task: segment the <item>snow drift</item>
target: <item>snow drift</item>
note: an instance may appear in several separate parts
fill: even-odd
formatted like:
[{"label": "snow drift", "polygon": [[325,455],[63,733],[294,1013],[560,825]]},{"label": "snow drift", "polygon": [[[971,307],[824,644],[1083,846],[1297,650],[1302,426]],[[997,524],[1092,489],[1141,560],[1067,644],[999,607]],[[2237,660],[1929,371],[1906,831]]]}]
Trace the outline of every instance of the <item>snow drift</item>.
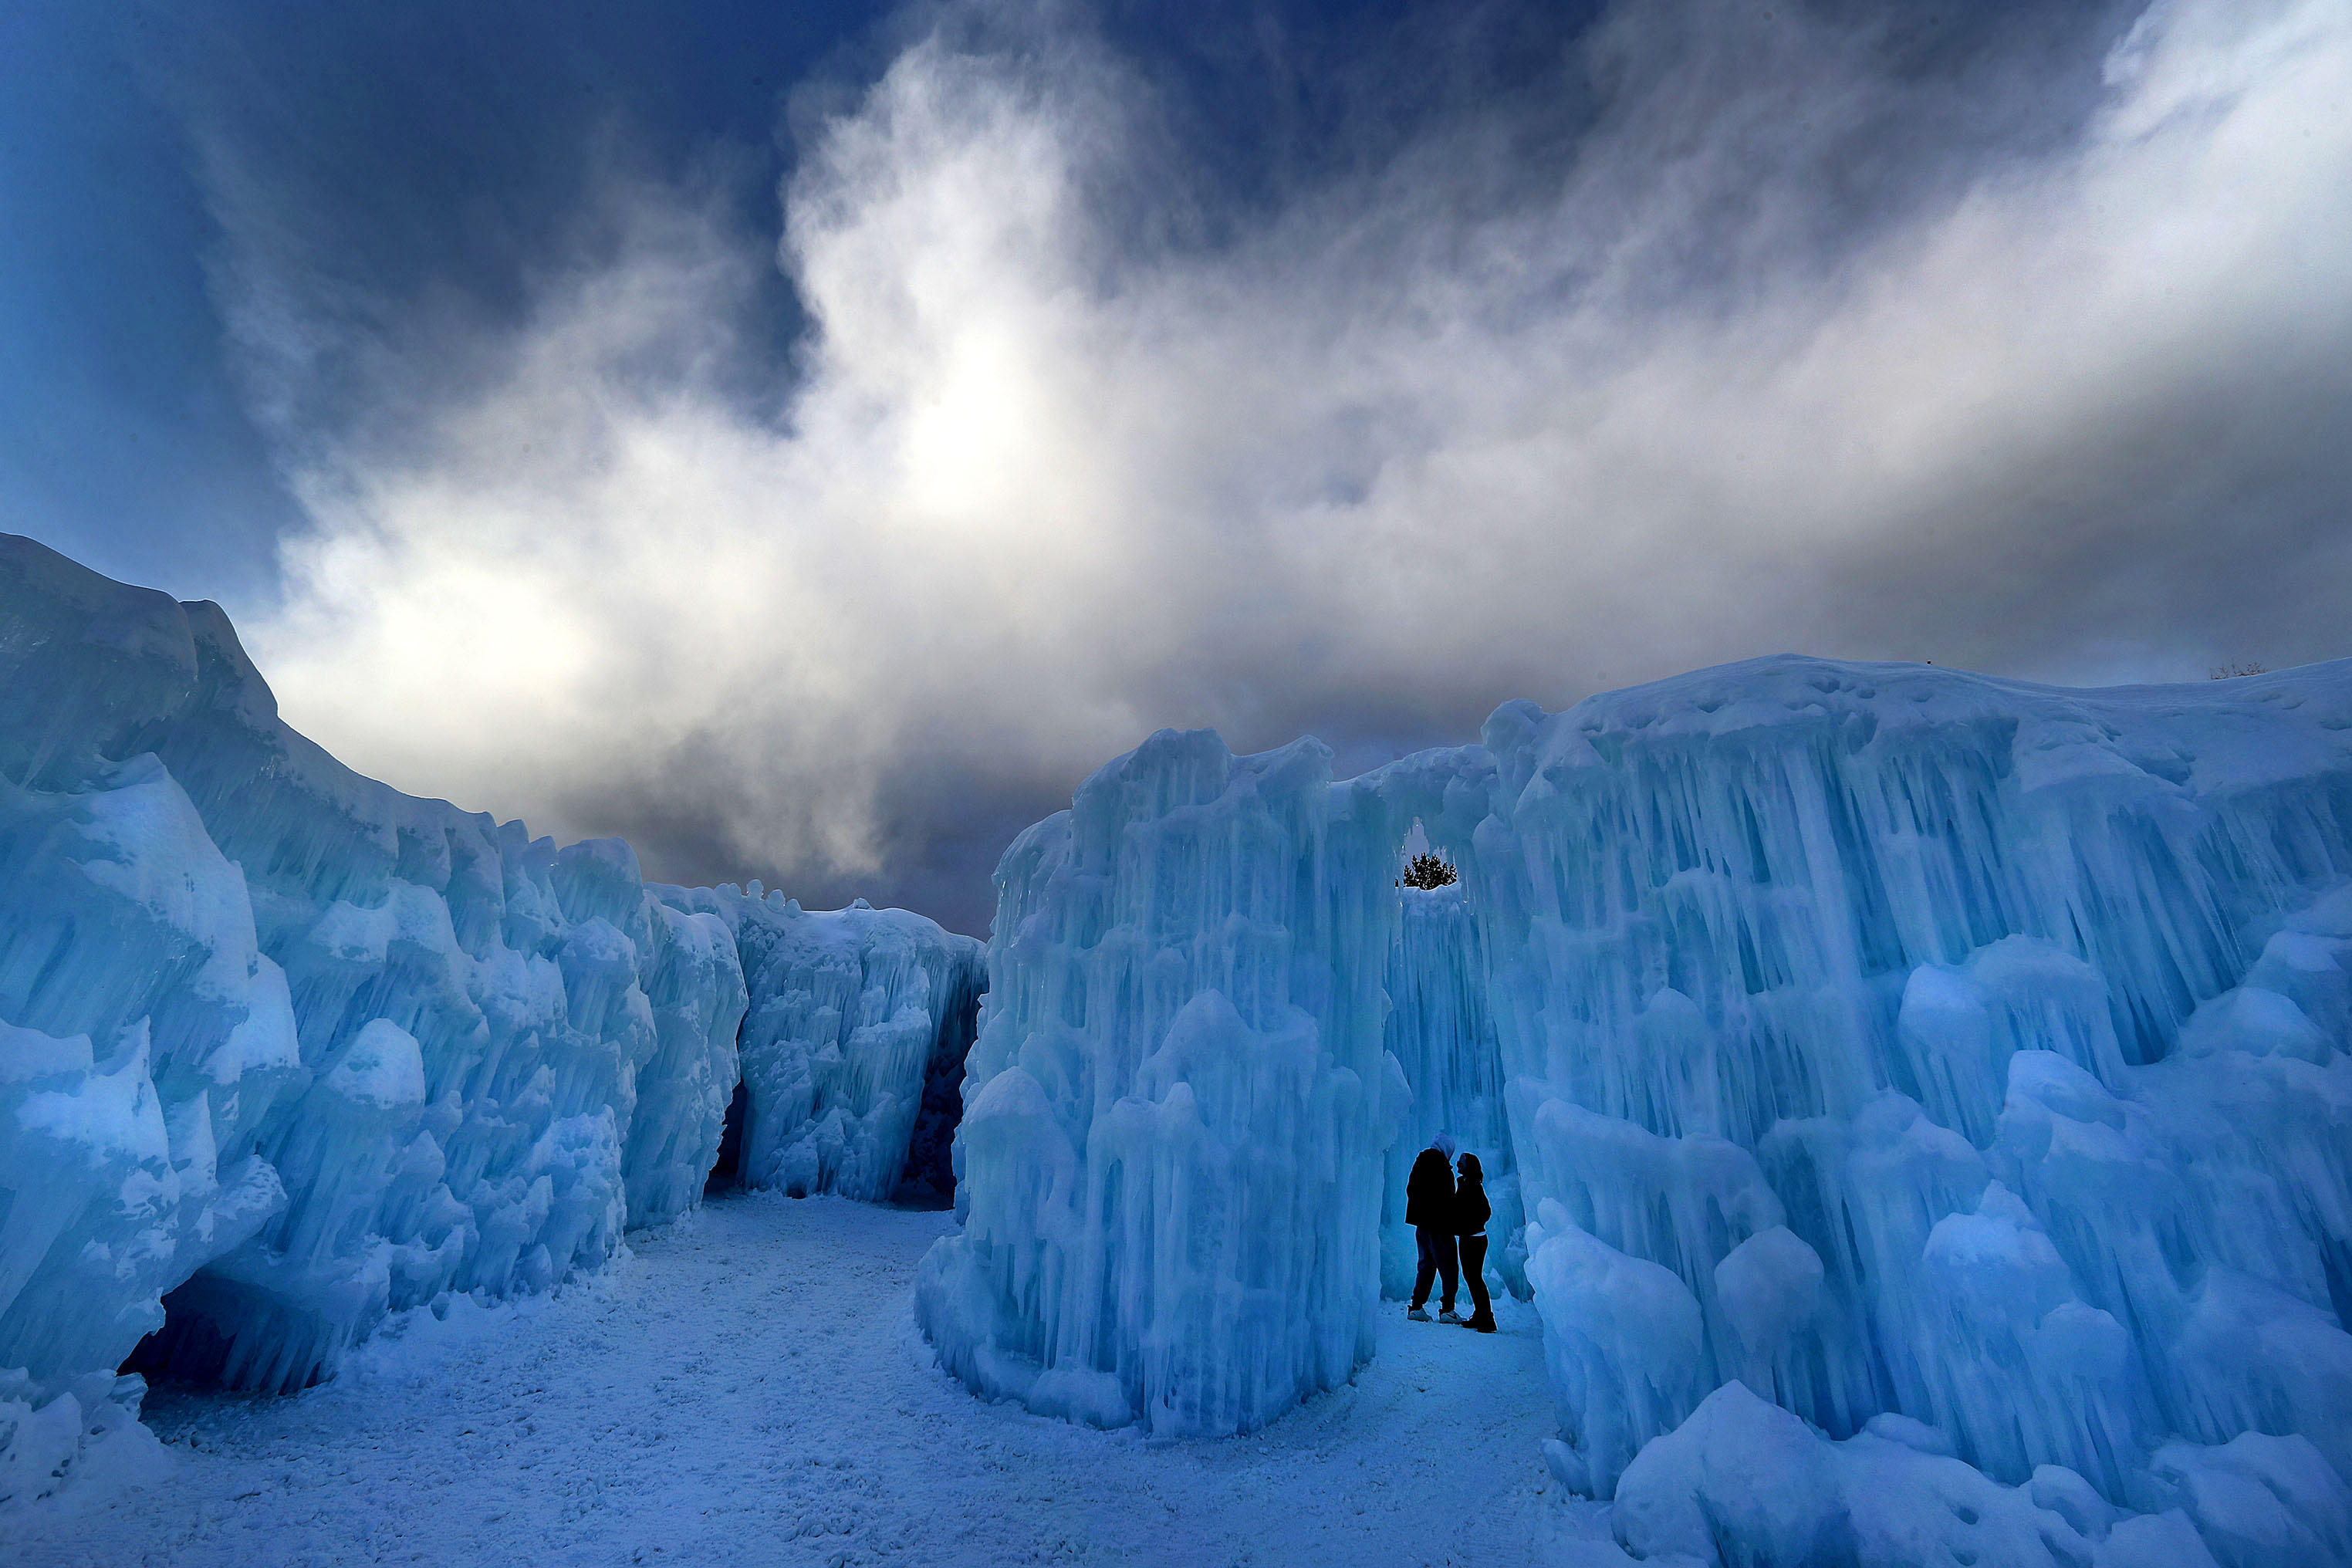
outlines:
[{"label": "snow drift", "polygon": [[[2187,687],[2069,691],[1916,666],[1843,664],[1786,657],[1707,670],[1547,713],[1525,702],[1497,710],[1477,746],[1423,753],[1337,784],[1314,743],[1235,759],[1209,733],[1154,736],[1008,850],[961,1151],[966,1227],[929,1260],[918,1311],[949,1366],[976,1388],[1089,1420],[1235,1432],[1348,1375],[1379,1273],[1378,1158],[1442,1125],[1475,1145],[1498,1084],[1562,1430],[1549,1458],[1574,1489],[1621,1500],[1628,1543],[1745,1562],[1914,1561],[1864,1477],[1896,1475],[1916,1499],[1991,1486],[1950,1542],[1990,1562],[2155,1561],[2191,1526],[2220,1562],[2341,1561],[2352,1443],[2352,664]],[[1414,819],[1462,868],[1455,964],[1430,952],[1446,913],[1392,887],[1397,849]],[[1789,1528],[1688,1511],[1795,1467],[1820,1479]],[[1895,1430],[1944,1468],[1888,1457]]]}]

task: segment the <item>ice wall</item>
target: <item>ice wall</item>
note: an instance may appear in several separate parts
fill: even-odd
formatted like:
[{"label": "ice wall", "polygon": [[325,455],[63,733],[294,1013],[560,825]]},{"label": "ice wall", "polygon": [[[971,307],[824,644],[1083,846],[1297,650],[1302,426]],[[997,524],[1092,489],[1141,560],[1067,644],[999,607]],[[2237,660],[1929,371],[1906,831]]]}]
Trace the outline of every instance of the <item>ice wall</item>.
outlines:
[{"label": "ice wall", "polygon": [[[1189,1411],[1185,1430],[1235,1430],[1343,1373],[1347,1355],[1281,1357],[1339,1342],[1360,1253],[1350,1218],[1301,1222],[1253,1190],[1287,1194],[1302,1171],[1335,1171],[1334,1213],[1357,1201],[1316,1131],[1246,1184],[1226,1173],[1272,1140],[1190,1120],[1195,1100],[1318,1117],[1308,1048],[1371,1086],[1377,974],[1397,1003],[1385,1033],[1418,1100],[1349,1118],[1338,1140],[1414,1146],[1500,1085],[1561,1429],[1549,1460],[1572,1488],[1606,1498],[1645,1448],[1693,1420],[1811,1436],[1763,1467],[1891,1477],[1885,1434],[2000,1488],[2018,1561],[2126,1561],[2186,1520],[2221,1563],[2339,1561],[2352,1417],[2352,663],[2185,687],[2067,691],[1924,667],[1843,664],[1789,657],[1707,670],[1548,713],[1521,702],[1496,710],[1477,746],[1423,753],[1327,788],[1313,746],[1231,760],[1211,736],[1157,736],[1008,851],[963,1160],[969,1225],[929,1262],[919,1310],[950,1366],[974,1386],[1102,1420],[1159,1405]],[[1463,870],[1460,890],[1401,910],[1393,856],[1414,818]],[[1737,1381],[1801,1423],[1756,1422],[1712,1394]],[[1225,1327],[1238,1300],[1274,1319],[1280,1296],[1298,1327],[1254,1337]],[[1482,1062],[1470,980],[1482,963],[1495,1060]],[[1906,1496],[1934,1495],[1950,1471],[1902,1463]],[[1906,1561],[1892,1536],[1866,1546],[1858,1561]]]},{"label": "ice wall", "polygon": [[895,1196],[944,1197],[953,1183],[944,1165],[981,994],[987,988],[984,946],[908,910],[874,909],[862,898],[840,911],[812,911],[754,883],[750,889],[656,888],[659,897],[678,910],[714,914],[733,932],[751,1000],[739,1045],[747,1097],[739,1173],[743,1184],[803,1194],[825,1191],[873,1202]]},{"label": "ice wall", "polygon": [[[385,1312],[453,1290],[498,1295],[541,1289],[612,1254],[625,1226],[670,1215],[698,1194],[736,1076],[734,1039],[746,998],[732,934],[716,915],[682,912],[647,895],[627,847],[609,841],[570,847],[362,779],[287,729],[219,610],[114,584],[23,539],[0,536],[0,1407],[24,1406],[16,1431],[46,1430],[68,1396],[89,1426],[127,1426],[140,1384],[113,1371],[170,1314],[142,1356],[251,1388],[300,1387]],[[45,1490],[80,1456],[68,1451],[27,1484]]]},{"label": "ice wall", "polygon": [[1471,896],[1483,910],[1530,1226],[1530,1264],[1564,1420],[1563,1475],[1604,1496],[1633,1455],[1735,1376],[1837,1438],[1891,1411],[1935,1427],[1961,1460],[2008,1484],[2064,1466],[2116,1504],[2146,1510],[2172,1498],[2151,1457],[2174,1439],[2219,1446],[2248,1431],[2300,1436],[2352,1471],[2352,1339],[2343,1334],[2352,1215],[2344,959],[2352,948],[2352,666],[2185,687],[2071,693],[1930,668],[1781,658],[1701,672],[1546,715],[1516,704],[1488,721],[1495,811],[1476,830]]},{"label": "ice wall", "polygon": [[1355,858],[1354,793],[1331,785],[1328,751],[1309,741],[1258,757],[1234,758],[1214,734],[1163,732],[1087,780],[1072,807],[1022,834],[1003,858],[987,995],[957,1141],[961,1233],[937,1243],[919,1274],[916,1316],[950,1371],[979,1392],[1102,1426],[1140,1421],[1157,1434],[1229,1434],[1256,1426],[1350,1375],[1372,1351],[1383,1155],[1408,1096],[1382,1041],[1381,971],[1396,921],[1391,871]]}]

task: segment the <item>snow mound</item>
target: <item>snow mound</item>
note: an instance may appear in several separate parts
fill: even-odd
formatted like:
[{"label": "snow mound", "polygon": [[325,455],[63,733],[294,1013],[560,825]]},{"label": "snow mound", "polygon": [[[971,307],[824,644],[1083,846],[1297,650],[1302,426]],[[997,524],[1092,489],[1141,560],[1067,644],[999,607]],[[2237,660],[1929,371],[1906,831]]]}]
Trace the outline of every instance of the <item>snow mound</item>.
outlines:
[{"label": "snow mound", "polygon": [[[1885,1415],[1853,1437],[1835,1443],[1735,1380],[1712,1393],[1677,1431],[1649,1445],[1622,1474],[1612,1516],[1616,1537],[1636,1558],[1718,1562],[1730,1568],[1836,1563],[1857,1568],[1915,1568],[1927,1563],[1970,1563],[1979,1568],[2217,1568],[2188,1515],[2177,1510],[2121,1519],[2082,1478],[2060,1467],[2041,1467],[2022,1486],[2003,1486],[1939,1449],[1930,1429]],[[1576,1458],[1555,1442],[1546,1447],[1557,1468],[1574,1468]]]}]

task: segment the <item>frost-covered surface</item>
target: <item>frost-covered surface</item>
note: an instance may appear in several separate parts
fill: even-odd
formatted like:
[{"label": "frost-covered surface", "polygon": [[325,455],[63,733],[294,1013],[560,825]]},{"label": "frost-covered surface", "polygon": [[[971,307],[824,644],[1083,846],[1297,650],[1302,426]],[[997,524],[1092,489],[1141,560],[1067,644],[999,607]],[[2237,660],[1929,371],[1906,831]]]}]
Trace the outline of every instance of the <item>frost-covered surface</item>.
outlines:
[{"label": "frost-covered surface", "polygon": [[[1111,1375],[1132,1404],[1132,1355],[1164,1369],[1159,1398],[1244,1426],[1272,1406],[1201,1400],[1265,1364],[1232,1306],[1279,1279],[1304,1341],[1339,1327],[1365,1222],[1344,1200],[1298,1212],[1231,1197],[1216,1178],[1238,1158],[1270,1162],[1276,1190],[1352,1139],[1381,1140],[1384,1104],[1365,987],[1432,921],[1391,889],[1395,851],[1414,818],[1459,864],[1481,961],[1560,1428],[1554,1473],[1605,1499],[1646,1447],[1710,1409],[1676,1453],[1710,1452],[1709,1425],[1806,1435],[1786,1460],[1843,1477],[1821,1496],[1926,1496],[1959,1470],[2002,1492],[1955,1506],[2018,1522],[1998,1561],[2146,1561],[2188,1521],[2219,1561],[2339,1561],[2352,1455],[2352,664],[2181,687],[2072,692],[1924,667],[1840,664],[1790,656],[1700,672],[1548,714],[1517,702],[1489,719],[1482,745],[1419,754],[1347,784],[1322,786],[1312,746],[1231,760],[1209,735],[1155,737],[1007,852],[989,1011],[962,1147],[971,1224],[941,1250],[926,1324],[969,1382],[999,1390],[1064,1365]],[[1114,1181],[1136,1126],[1166,1127],[1177,1079],[1218,1082],[1226,1105],[1297,1104],[1308,1051],[1328,1053],[1363,1094],[1338,1135],[1216,1131],[1209,1171],[1140,1212]],[[1690,1530],[1688,1513],[1656,1521],[1660,1549],[1790,1563],[1793,1536]],[[1860,1561],[1907,1561],[1897,1508],[1830,1505]],[[1431,1031],[1461,1033],[1467,1005],[1429,1005],[1426,963],[1392,987]],[[2012,1497],[2033,1487],[2112,1510],[2050,1531]],[[1946,1468],[1887,1470],[1886,1430],[1945,1449]],[[1722,1390],[1736,1380],[1802,1422],[1759,1426]],[[2309,1540],[2262,1521],[2269,1497]],[[1255,1000],[1238,1017],[1218,1011],[1228,986]]]},{"label": "frost-covered surface", "polygon": [[[2005,1486],[1951,1457],[1948,1440],[1934,1428],[1899,1415],[1880,1415],[1852,1438],[1834,1443],[1735,1380],[1712,1394],[1679,1429],[1646,1447],[1622,1476],[1611,1518],[1616,1537],[1638,1558],[1797,1564],[1834,1563],[1860,1568],[1912,1568],[1948,1562],[1992,1568],[2214,1568],[2216,1558],[2199,1533],[2200,1524],[2236,1544],[2231,1527],[2260,1531],[2264,1554],[2226,1562],[2315,1564],[2342,1560],[2343,1542],[2323,1540],[2290,1512],[2291,1502],[2309,1502],[2321,1529],[2341,1533],[2325,1491],[2304,1500],[2263,1484],[2308,1482],[2316,1456],[2297,1439],[2239,1438],[2233,1457],[2252,1459],[2250,1496],[2231,1498],[2235,1518],[2190,1517],[2179,1510],[2122,1516],[2073,1471],[2045,1466],[2019,1486]],[[2294,1451],[2284,1466],[2265,1463],[2278,1444]]]},{"label": "frost-covered surface", "polygon": [[1383,1042],[1381,978],[1395,901],[1388,878],[1365,865],[1336,872],[1326,836],[1336,809],[1327,752],[1314,742],[1238,760],[1212,733],[1163,733],[1086,781],[1072,806],[1016,838],[1001,864],[989,993],[967,1072],[956,1207],[966,1225],[926,1259],[917,1313],[950,1370],[977,1390],[1099,1426],[1142,1421],[1152,1433],[1226,1434],[1251,1429],[1347,1379],[1373,1351],[1383,1157],[1408,1095]]},{"label": "frost-covered surface", "polygon": [[946,1215],[752,1192],[719,1200],[641,1243],[625,1264],[553,1295],[397,1321],[355,1354],[342,1376],[292,1399],[257,1401],[168,1390],[151,1403],[173,1471],[142,1490],[74,1492],[0,1525],[0,1558],[15,1568],[254,1568],[255,1564],[367,1563],[794,1568],[802,1564],[1197,1568],[1237,1563],[1630,1568],[1596,1507],[1562,1500],[1537,1449],[1549,1423],[1532,1310],[1501,1300],[1502,1334],[1386,1321],[1377,1357],[1356,1381],[1251,1438],[1216,1442],[1150,1442],[1135,1428],[1105,1434],[978,1400],[937,1370],[908,1330],[908,1305],[918,1258],[949,1225]]},{"label": "frost-covered surface", "polygon": [[738,1043],[746,1093],[740,1173],[741,1184],[802,1196],[824,1191],[872,1202],[887,1200],[904,1187],[941,1196],[953,1183],[935,1179],[946,1156],[944,1126],[921,1126],[927,1086],[935,1097],[957,1093],[981,994],[988,984],[983,944],[905,910],[876,910],[861,899],[841,911],[807,911],[778,891],[762,894],[755,882],[748,894],[732,885],[694,890],[658,886],[654,891],[677,910],[716,914],[734,934],[751,1000]]},{"label": "frost-covered surface", "polygon": [[0,536],[0,1491],[48,1491],[84,1456],[31,1457],[68,1408],[93,1445],[129,1426],[141,1383],[113,1371],[171,1311],[171,1326],[142,1355],[245,1388],[294,1389],[323,1374],[383,1314],[454,1291],[491,1299],[540,1289],[614,1255],[625,1226],[673,1215],[699,1194],[734,1079],[734,1040],[745,997],[732,936],[719,918],[677,911],[647,894],[627,847],[607,840],[559,850],[546,839],[360,778],[286,728],[219,610],[110,583],[26,541]]}]

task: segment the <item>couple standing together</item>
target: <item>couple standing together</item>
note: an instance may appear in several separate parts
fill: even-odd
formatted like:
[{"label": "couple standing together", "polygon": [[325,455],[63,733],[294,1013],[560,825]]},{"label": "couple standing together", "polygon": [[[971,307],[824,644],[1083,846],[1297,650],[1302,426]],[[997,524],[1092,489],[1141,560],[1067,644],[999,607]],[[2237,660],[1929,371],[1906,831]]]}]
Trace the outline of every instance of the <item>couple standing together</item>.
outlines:
[{"label": "couple standing together", "polygon": [[[1482,1271],[1489,1242],[1485,1231],[1492,1212],[1483,1189],[1483,1167],[1475,1153],[1460,1153],[1457,1169],[1448,1163],[1454,1145],[1443,1134],[1418,1156],[1408,1177],[1406,1222],[1415,1229],[1418,1260],[1415,1284],[1408,1316],[1418,1321],[1430,1321],[1425,1306],[1434,1277],[1443,1277],[1440,1319],[1487,1333],[1496,1330]],[[1457,1268],[1466,1279],[1474,1307],[1474,1314],[1465,1321],[1456,1315]]]}]

